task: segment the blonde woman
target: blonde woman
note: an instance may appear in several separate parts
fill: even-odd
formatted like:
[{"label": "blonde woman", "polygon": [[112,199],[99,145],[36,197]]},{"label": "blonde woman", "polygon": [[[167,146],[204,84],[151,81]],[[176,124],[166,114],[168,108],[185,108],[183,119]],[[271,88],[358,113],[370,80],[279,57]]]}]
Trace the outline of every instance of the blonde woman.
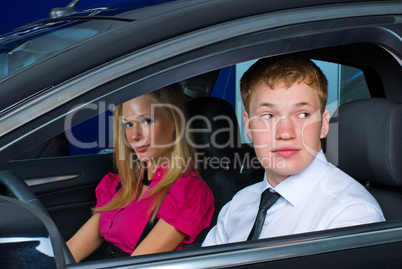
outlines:
[{"label": "blonde woman", "polygon": [[119,174],[109,174],[104,177],[96,189],[97,204],[93,215],[67,243],[74,258],[79,263],[106,241],[109,245],[105,257],[116,257],[140,255],[182,249],[184,245],[192,242],[203,229],[209,226],[214,210],[214,199],[211,191],[204,181],[200,179],[195,166],[194,150],[187,142],[184,133],[186,121],[185,114],[185,100],[179,85],[175,84],[130,100],[117,107],[115,113],[115,161]]}]

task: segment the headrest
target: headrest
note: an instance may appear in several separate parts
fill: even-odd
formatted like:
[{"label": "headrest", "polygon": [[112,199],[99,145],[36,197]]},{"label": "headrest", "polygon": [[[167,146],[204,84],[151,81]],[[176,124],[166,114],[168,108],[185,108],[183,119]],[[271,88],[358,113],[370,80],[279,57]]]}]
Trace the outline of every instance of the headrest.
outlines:
[{"label": "headrest", "polygon": [[328,160],[358,181],[369,181],[387,185],[396,186],[402,186],[402,105],[385,99],[374,98],[355,101],[341,105],[331,118],[330,123],[330,129],[327,138],[327,147],[326,154]]},{"label": "headrest", "polygon": [[189,120],[189,127],[192,134],[194,135],[197,152],[205,158],[211,158],[203,161],[211,162],[210,165],[215,162],[217,167],[227,166],[228,169],[232,164],[237,150],[241,144],[240,141],[240,133],[236,115],[233,108],[230,103],[222,99],[214,97],[202,97],[191,100],[188,104]]}]

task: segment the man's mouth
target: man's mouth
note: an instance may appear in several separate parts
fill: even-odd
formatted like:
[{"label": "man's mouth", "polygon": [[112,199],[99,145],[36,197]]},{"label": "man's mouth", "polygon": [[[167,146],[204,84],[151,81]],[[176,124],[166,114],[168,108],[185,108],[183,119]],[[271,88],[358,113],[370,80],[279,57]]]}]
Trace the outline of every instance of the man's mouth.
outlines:
[{"label": "man's mouth", "polygon": [[287,158],[291,157],[298,153],[300,150],[296,148],[288,147],[281,147],[283,148],[278,148],[272,151],[275,155],[280,157]]}]

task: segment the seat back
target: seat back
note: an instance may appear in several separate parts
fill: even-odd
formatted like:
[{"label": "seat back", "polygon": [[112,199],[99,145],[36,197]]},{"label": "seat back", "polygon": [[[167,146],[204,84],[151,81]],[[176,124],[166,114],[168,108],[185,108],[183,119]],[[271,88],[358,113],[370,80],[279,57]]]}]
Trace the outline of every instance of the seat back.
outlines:
[{"label": "seat back", "polygon": [[234,168],[234,162],[237,150],[240,144],[240,138],[239,129],[236,116],[231,104],[224,100],[214,97],[202,97],[191,100],[188,104],[189,120],[190,129],[195,138],[194,142],[197,153],[197,163],[204,180],[207,182],[214,194],[215,198],[215,221],[217,213],[224,204],[231,199],[234,188],[234,179],[226,172]]},{"label": "seat back", "polygon": [[[249,173],[241,173],[242,166],[253,158],[253,151],[247,144],[245,150],[240,143],[240,133],[236,115],[234,110],[230,103],[222,99],[214,97],[201,97],[192,100],[188,103],[189,125],[189,130],[194,136],[194,141],[192,141],[197,151],[197,163],[202,176],[213,192],[215,199],[215,212],[210,227],[211,229],[216,223],[217,217],[221,209],[227,202],[231,200],[235,193],[244,187],[255,182]],[[205,229],[196,240],[196,242],[185,248],[191,248],[196,247],[202,243],[209,229]],[[252,155],[244,159],[244,154]]]},{"label": "seat back", "polygon": [[213,167],[218,169],[217,165],[213,165],[212,162],[221,161],[219,168],[228,169],[226,170],[232,169],[234,165],[233,160],[240,145],[240,134],[237,119],[233,108],[230,103],[222,99],[214,97],[202,97],[191,100],[188,104],[189,120],[189,124],[191,131],[194,135],[197,153],[199,157],[204,157],[205,162],[203,166]]},{"label": "seat back", "polygon": [[326,150],[327,159],[355,179],[365,185],[370,192],[378,201],[383,211],[386,220],[402,220],[402,109],[402,105],[382,98],[372,98],[355,101],[341,105],[331,118],[329,133],[327,137]]}]

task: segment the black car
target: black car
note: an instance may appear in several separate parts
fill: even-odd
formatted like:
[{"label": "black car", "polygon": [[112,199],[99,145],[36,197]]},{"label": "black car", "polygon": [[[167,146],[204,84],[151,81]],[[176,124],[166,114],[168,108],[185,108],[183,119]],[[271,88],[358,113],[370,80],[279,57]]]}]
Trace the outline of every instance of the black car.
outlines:
[{"label": "black car", "polygon": [[[49,18],[22,27],[0,38],[0,179],[2,183],[0,201],[0,268],[295,268],[401,268],[402,234],[402,109],[402,1],[334,0],[319,1],[207,0],[165,1],[152,5],[140,5],[134,0],[88,10],[79,10],[79,6],[56,9]],[[216,212],[210,228],[215,224],[220,208],[241,188],[262,180],[262,173],[242,126],[242,106],[239,96],[238,79],[251,63],[259,58],[298,53],[313,59],[324,71],[330,84],[328,108],[332,114],[330,134],[326,142],[326,155],[329,160],[367,187],[382,207],[387,222],[202,248],[201,244],[208,231],[203,231],[195,243],[180,251],[101,261],[102,249],[79,264],[73,262],[65,243],[91,215],[91,209],[96,201],[94,189],[105,174],[113,171],[111,119],[115,105],[170,84],[179,82],[187,96],[191,116],[203,115],[212,121],[212,129],[196,138],[197,144],[207,145],[212,138],[234,146],[219,148],[199,147],[205,163],[215,158],[225,161],[225,165],[201,165],[201,173],[214,192]],[[218,115],[228,116],[235,124],[219,121]],[[219,128],[226,130],[217,136],[210,135]]]}]

